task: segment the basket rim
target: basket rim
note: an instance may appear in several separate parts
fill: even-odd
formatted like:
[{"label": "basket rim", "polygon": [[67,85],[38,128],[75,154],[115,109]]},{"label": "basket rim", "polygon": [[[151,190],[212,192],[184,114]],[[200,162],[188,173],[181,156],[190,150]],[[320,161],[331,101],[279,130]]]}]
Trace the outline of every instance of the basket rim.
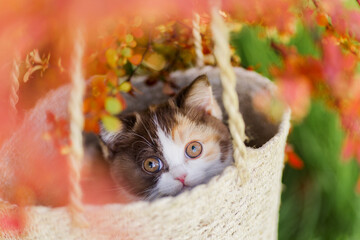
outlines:
[{"label": "basket rim", "polygon": [[[212,178],[209,182],[199,185],[195,187],[189,191],[184,192],[176,196],[169,196],[157,199],[151,202],[143,200],[127,203],[109,203],[100,205],[90,204],[84,204],[85,208],[85,212],[95,208],[110,208],[110,209],[114,207],[118,208],[119,206],[125,210],[128,209],[138,208],[139,209],[152,206],[156,207],[164,204],[175,203],[177,202],[179,198],[191,197],[194,192],[200,191],[205,188],[214,183],[228,174],[232,174],[237,175],[240,170],[235,165],[231,165],[226,168],[222,173]],[[261,152],[266,153],[270,147],[271,148],[275,145],[279,138],[283,138],[287,134],[290,127],[290,121],[291,111],[289,107],[286,107],[282,116],[278,129],[277,133],[268,141],[259,148],[246,147],[248,155]],[[236,73],[246,74],[249,76],[255,76],[259,84],[264,84],[272,90],[276,87],[269,79],[255,72],[244,69],[240,67],[234,67]],[[207,72],[213,70],[217,71],[218,67],[206,66],[200,68],[196,67],[185,70],[186,71],[181,70],[175,71],[171,73],[171,76],[178,74],[192,74],[193,71],[199,70]],[[63,209],[67,207],[65,206],[57,207],[41,206],[31,206],[27,207],[40,212],[48,210]],[[141,76],[134,78],[135,81],[139,81],[143,80],[145,76]],[[246,160],[252,160],[249,158]]]}]

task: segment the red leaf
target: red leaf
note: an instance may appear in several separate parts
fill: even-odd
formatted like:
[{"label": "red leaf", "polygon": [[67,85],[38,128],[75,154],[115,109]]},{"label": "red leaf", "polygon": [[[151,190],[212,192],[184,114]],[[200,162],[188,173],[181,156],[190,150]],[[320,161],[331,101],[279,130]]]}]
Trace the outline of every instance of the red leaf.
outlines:
[{"label": "red leaf", "polygon": [[325,80],[330,86],[333,92],[336,97],[341,97],[347,94],[347,91],[350,87],[353,81],[352,81],[357,61],[356,57],[352,54],[348,53],[348,54],[343,53],[340,47],[337,43],[335,39],[331,37],[325,37],[322,42],[323,50],[323,69]]},{"label": "red leaf", "polygon": [[278,81],[279,92],[280,94],[280,98],[288,104],[292,110],[293,120],[300,120],[305,117],[308,111],[310,106],[311,94],[311,86],[308,80],[302,76],[291,76],[287,77],[281,78]]},{"label": "red leaf", "polygon": [[265,26],[271,28],[275,28],[282,34],[292,34],[294,31],[296,18],[294,12],[290,9],[299,2],[296,0],[254,0],[250,2],[246,1],[231,0],[224,2],[224,9],[230,13],[235,15],[237,19],[248,22],[251,24],[257,24]]},{"label": "red leaf", "polygon": [[342,157],[345,159],[349,159],[353,156],[354,152],[356,145],[355,147],[355,142],[348,136],[347,136],[343,144],[342,151]]},{"label": "red leaf", "polygon": [[291,145],[289,144],[287,144],[285,149],[285,153],[287,158],[288,164],[295,169],[299,170],[302,169],[303,169],[304,165],[303,161],[300,158],[294,151]]}]

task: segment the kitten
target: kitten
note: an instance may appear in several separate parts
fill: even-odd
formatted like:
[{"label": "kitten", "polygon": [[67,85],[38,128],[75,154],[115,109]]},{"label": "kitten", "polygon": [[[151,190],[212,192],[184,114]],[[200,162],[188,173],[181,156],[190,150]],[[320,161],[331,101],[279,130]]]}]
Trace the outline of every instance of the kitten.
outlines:
[{"label": "kitten", "polygon": [[125,189],[130,195],[149,200],[164,196],[176,195],[185,190],[206,182],[214,176],[222,172],[224,168],[232,164],[232,145],[229,130],[222,121],[222,112],[213,95],[210,84],[206,76],[202,75],[193,81],[189,86],[184,88],[174,97],[162,104],[148,107],[146,110],[120,116],[122,124],[121,130],[117,132],[108,132],[102,128],[100,136],[105,157],[110,163],[110,168],[113,179],[119,187]]}]

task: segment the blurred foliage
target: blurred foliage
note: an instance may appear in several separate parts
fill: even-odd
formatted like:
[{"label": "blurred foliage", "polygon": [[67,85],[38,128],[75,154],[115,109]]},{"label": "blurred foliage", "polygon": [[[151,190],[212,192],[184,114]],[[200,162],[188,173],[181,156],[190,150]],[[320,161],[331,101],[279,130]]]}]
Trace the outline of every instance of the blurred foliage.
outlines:
[{"label": "blurred foliage", "polygon": [[359,168],[354,160],[346,162],[340,161],[341,148],[344,134],[341,128],[339,118],[335,112],[329,110],[321,102],[314,102],[312,106],[309,114],[302,123],[294,127],[288,141],[293,145],[296,152],[304,162],[305,169],[298,171],[286,166],[283,177],[284,189],[280,214],[279,239],[360,239],[358,228],[360,209],[360,198],[354,190],[356,186],[359,173]]},{"label": "blurred foliage", "polygon": [[319,46],[315,44],[315,41],[320,39],[319,28],[315,29],[306,28],[303,24],[298,24],[296,34],[290,39],[289,43],[290,47],[292,45],[296,47],[299,54],[304,55],[310,55],[317,58],[320,58],[321,54],[321,50]]},{"label": "blurred foliage", "polygon": [[[341,156],[344,138],[346,134],[342,127],[339,112],[333,105],[329,103],[329,95],[319,94],[313,98],[309,112],[304,119],[294,124],[289,140],[295,155],[302,163],[291,164],[291,155],[287,153],[290,165],[286,165],[283,177],[284,189],[282,196],[282,202],[280,210],[279,229],[279,240],[293,239],[295,240],[312,239],[360,239],[360,200],[357,183],[360,170],[358,165],[354,159],[344,161]],[[262,36],[258,27],[245,26],[238,32],[232,34],[232,44],[235,48],[236,53],[240,56],[242,66],[259,72],[276,81],[276,76],[272,75],[271,69],[274,65],[281,67],[284,63],[284,58],[272,46],[271,40]],[[323,48],[318,44],[323,28],[309,28],[299,24],[295,35],[285,44],[289,47],[295,47],[299,56],[310,56],[320,60],[323,56],[322,52]]]},{"label": "blurred foliage", "polygon": [[280,66],[281,58],[276,53],[272,47],[269,39],[264,38],[260,39],[258,36],[261,29],[257,28],[252,28],[248,26],[244,26],[240,32],[232,34],[232,39],[231,43],[235,48],[237,53],[240,57],[241,61],[241,65],[246,68],[254,70],[270,78],[269,68],[275,64]]}]

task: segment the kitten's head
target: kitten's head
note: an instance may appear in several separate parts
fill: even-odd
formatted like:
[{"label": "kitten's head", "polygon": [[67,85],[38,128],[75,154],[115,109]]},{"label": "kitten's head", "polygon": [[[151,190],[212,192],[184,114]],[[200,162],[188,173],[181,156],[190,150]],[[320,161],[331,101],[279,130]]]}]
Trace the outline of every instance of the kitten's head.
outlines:
[{"label": "kitten's head", "polygon": [[212,93],[211,87],[206,76],[202,75],[196,79],[187,87],[181,90],[174,98],[170,98],[166,103],[150,107],[144,111],[130,114],[120,117],[123,126],[119,132],[110,132],[102,131],[101,138],[105,146],[106,158],[111,162],[111,173],[116,183],[132,195],[148,199],[177,194],[183,190],[206,182],[212,177],[218,174],[232,162],[232,148],[229,131],[222,121],[222,113]]}]

